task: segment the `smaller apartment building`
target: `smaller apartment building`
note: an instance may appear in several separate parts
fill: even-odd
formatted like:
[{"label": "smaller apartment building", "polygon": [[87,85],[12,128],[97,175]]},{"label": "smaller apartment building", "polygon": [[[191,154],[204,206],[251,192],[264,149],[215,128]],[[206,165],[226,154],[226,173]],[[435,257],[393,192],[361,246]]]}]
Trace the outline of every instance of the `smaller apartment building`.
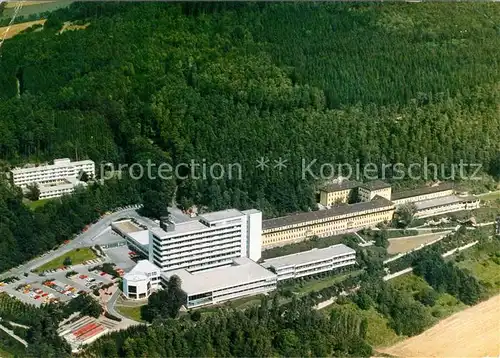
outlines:
[{"label": "smaller apartment building", "polygon": [[361,183],[355,181],[345,180],[338,183],[329,184],[319,189],[320,193],[320,204],[324,206],[330,206],[341,203],[345,203],[349,202],[349,199],[357,195],[356,190]]},{"label": "smaller apartment building", "polygon": [[24,188],[28,185],[34,183],[42,184],[43,183],[52,183],[60,181],[66,178],[78,178],[80,172],[83,171],[91,176],[95,176],[95,163],[91,160],[76,161],[74,162],[67,158],[63,158],[61,159],[54,159],[53,164],[42,165],[25,168],[15,168],[11,170],[11,176],[14,185]]},{"label": "smaller apartment building", "polygon": [[242,297],[268,293],[277,288],[277,275],[269,271],[246,257],[234,258],[231,266],[222,267],[196,272],[190,272],[184,269],[164,272],[160,275],[164,284],[165,284],[171,276],[178,276],[181,281],[181,288],[185,293],[187,297],[186,302],[186,309],[221,303],[230,300]]},{"label": "smaller apartment building", "polygon": [[322,237],[326,237],[354,231],[367,227],[371,227],[383,222],[392,220],[395,208],[394,204],[387,199],[377,196],[371,201],[336,207],[330,209],[296,214],[278,218],[263,221],[262,242],[263,248],[267,248],[284,245],[310,238],[314,236]]},{"label": "smaller apartment building", "polygon": [[448,196],[453,195],[454,192],[452,183],[442,183],[442,184],[424,187],[400,192],[396,192],[392,194],[391,199],[396,205],[399,205],[413,202],[414,203],[420,201],[428,200]]},{"label": "smaller apartment building", "polygon": [[307,251],[289,255],[273,258],[264,261],[261,265],[276,273],[279,281],[309,276],[323,272],[326,272],[345,267],[351,266],[356,264],[356,251],[345,245],[340,244],[320,249],[314,249]]},{"label": "smaller apartment building", "polygon": [[480,204],[480,199],[473,197],[460,197],[452,195],[450,196],[440,197],[433,199],[426,200],[417,202],[415,204],[417,211],[415,214],[415,218],[424,218],[443,214],[453,212],[460,211],[471,210],[479,208]]}]

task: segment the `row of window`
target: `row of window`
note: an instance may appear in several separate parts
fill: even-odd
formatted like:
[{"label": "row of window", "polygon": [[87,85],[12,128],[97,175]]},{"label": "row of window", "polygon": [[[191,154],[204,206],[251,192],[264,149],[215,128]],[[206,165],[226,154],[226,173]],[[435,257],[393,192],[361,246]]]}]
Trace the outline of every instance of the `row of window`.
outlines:
[{"label": "row of window", "polygon": [[291,229],[285,231],[269,233],[270,234],[263,234],[263,245],[268,244],[297,239],[301,239],[306,237],[315,235],[320,236],[328,236],[340,233],[343,230],[351,228],[367,226],[391,219],[392,215],[392,209],[391,211],[379,213],[370,214],[357,217],[350,220],[342,220],[332,221],[328,223],[312,225],[303,228]]}]

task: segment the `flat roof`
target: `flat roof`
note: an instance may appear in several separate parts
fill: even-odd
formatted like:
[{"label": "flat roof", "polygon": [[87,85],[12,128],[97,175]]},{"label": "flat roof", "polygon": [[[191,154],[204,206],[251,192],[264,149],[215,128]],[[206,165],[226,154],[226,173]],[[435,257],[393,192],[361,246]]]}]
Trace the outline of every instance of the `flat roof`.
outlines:
[{"label": "flat roof", "polygon": [[30,166],[22,167],[16,167],[10,170],[13,173],[28,172],[41,170],[44,169],[48,169],[60,167],[66,167],[74,165],[91,164],[95,165],[94,161],[90,160],[84,160],[73,162],[68,158],[59,158],[54,160],[52,164],[47,163],[37,164],[30,164]]},{"label": "flat roof", "polygon": [[282,217],[272,219],[264,220],[262,224],[262,229],[264,230],[276,228],[284,226],[292,225],[310,221],[325,219],[336,216],[343,215],[354,214],[358,212],[367,210],[395,206],[392,202],[384,198],[377,195],[369,202],[364,202],[330,208],[330,209],[298,213]]},{"label": "flat roof", "polygon": [[140,231],[132,232],[128,234],[135,242],[143,246],[148,246],[149,244],[149,231],[147,230],[142,230]]},{"label": "flat roof", "polygon": [[149,261],[147,260],[141,260],[137,262],[136,267],[135,265],[129,273],[130,274],[145,274],[153,272],[160,272],[160,269],[155,265]]},{"label": "flat roof", "polygon": [[[474,200],[474,198],[468,197],[460,197],[453,195],[449,195],[451,196],[447,196],[420,201],[414,203],[418,211],[440,206],[449,205],[456,203],[469,201]],[[479,200],[476,197],[475,200]]]},{"label": "flat roof", "polygon": [[388,188],[392,187],[391,186],[390,184],[385,182],[381,180],[375,180],[370,182],[362,183],[360,186],[369,190],[378,190]]},{"label": "flat roof", "polygon": [[355,254],[355,250],[343,244],[338,244],[326,248],[316,249],[311,250],[265,260],[262,264],[264,267],[268,268],[272,266],[276,268],[305,264],[311,262],[326,260],[338,256],[348,254]]},{"label": "flat roof", "polygon": [[448,190],[453,189],[453,183],[445,182],[447,183],[442,183],[438,185],[431,186],[427,186],[415,189],[397,192],[392,193],[391,198],[393,200],[397,200],[417,196]]},{"label": "flat roof", "polygon": [[218,290],[229,287],[235,286],[249,282],[272,279],[278,276],[250,259],[243,257],[233,259],[234,265],[222,267],[191,273],[184,269],[163,272],[161,276],[168,279],[171,276],[178,276],[182,282],[181,285],[183,291],[190,295]]},{"label": "flat roof", "polygon": [[144,231],[144,229],[138,226],[130,220],[123,220],[125,221],[121,221],[113,222],[113,225],[117,227],[117,229],[123,232],[128,234],[141,231]]},{"label": "flat roof", "polygon": [[341,182],[328,184],[319,189],[320,191],[329,192],[333,192],[346,190],[356,188],[360,186],[361,184],[360,182],[348,180],[342,180]]},{"label": "flat roof", "polygon": [[211,222],[216,222],[220,221],[225,220],[242,217],[244,214],[238,210],[234,209],[228,209],[220,211],[219,211],[203,214],[198,217],[210,223]]}]

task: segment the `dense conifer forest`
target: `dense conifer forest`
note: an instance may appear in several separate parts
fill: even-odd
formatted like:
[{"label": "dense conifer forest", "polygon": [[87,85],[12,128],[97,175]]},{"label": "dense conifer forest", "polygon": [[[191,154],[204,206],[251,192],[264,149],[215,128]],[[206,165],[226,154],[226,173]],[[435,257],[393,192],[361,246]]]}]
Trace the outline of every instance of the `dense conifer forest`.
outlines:
[{"label": "dense conifer forest", "polygon": [[[194,203],[212,210],[230,207],[261,209],[266,217],[314,208],[314,191],[321,181],[311,177],[302,178],[301,162],[367,164],[422,163],[423,159],[449,167],[454,163],[481,163],[484,174],[500,175],[500,119],[498,108],[500,97],[500,7],[494,3],[420,3],[416,4],[342,3],[133,3],[106,4],[87,2],[51,13],[43,29],[28,31],[5,42],[0,50],[0,164],[3,170],[28,162],[45,162],[60,157],[89,158],[99,162],[126,163],[202,163],[241,164],[241,178],[162,180],[132,180],[125,172],[122,181],[115,178],[32,210],[23,204],[21,193],[0,181],[0,271],[13,267],[63,242],[111,208],[135,203],[168,202],[173,198],[184,207]],[[99,354],[136,356],[139,351],[159,355],[339,355],[370,356],[371,348],[366,344],[363,319],[344,312],[332,313],[346,318],[348,335],[339,337],[339,329],[302,301],[290,311],[274,308],[237,313],[220,313],[194,331],[192,322],[137,329],[99,342],[94,348]],[[409,324],[403,309],[409,301],[397,293],[389,308],[378,288],[370,299],[382,307],[402,334],[416,334],[427,325],[420,302],[411,305],[420,324]],[[260,170],[255,167],[259,158],[288,160],[285,170]],[[432,263],[424,263],[416,270],[436,288],[442,283],[428,275]],[[472,284],[467,278],[441,263],[436,265],[443,273]],[[47,355],[66,355],[68,347],[58,341],[54,352],[46,345]],[[82,30],[61,30],[67,22],[88,26]],[[147,342],[180,336],[159,347]],[[57,338],[36,335],[32,340],[38,342]],[[241,343],[244,336],[256,337],[252,344]],[[175,346],[187,342],[198,341],[201,345]],[[447,286],[449,293],[464,295]],[[216,334],[231,326],[226,335]],[[328,342],[322,346],[307,342]]]}]

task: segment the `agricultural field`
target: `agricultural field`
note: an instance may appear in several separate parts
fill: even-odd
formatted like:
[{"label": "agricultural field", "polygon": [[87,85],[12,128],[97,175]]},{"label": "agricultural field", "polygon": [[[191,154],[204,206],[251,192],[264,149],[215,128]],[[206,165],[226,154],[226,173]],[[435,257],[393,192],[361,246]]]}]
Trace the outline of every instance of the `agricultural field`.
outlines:
[{"label": "agricultural field", "polygon": [[11,25],[10,28],[8,26],[0,27],[0,33],[3,37],[5,33],[5,39],[8,39],[13,37],[23,31],[33,26],[34,25],[42,25],[44,24],[46,20],[42,19],[44,20],[37,20]]},{"label": "agricultural field", "polygon": [[500,342],[498,338],[500,317],[500,295],[489,299],[489,300],[455,314],[443,320],[428,330],[421,334],[396,344],[389,348],[380,350],[382,353],[402,357],[477,357],[500,356]]},{"label": "agricultural field", "polygon": [[75,249],[61,256],[56,258],[37,268],[36,272],[42,272],[47,270],[56,269],[65,266],[64,263],[65,260],[68,256],[71,260],[71,265],[76,265],[92,259],[95,259],[96,257],[95,253],[89,248],[83,248],[79,249]]},{"label": "agricultural field", "polygon": [[[61,0],[56,1],[23,1],[23,6],[19,11],[17,17],[20,18],[22,17],[27,18],[31,16],[35,16],[39,14],[52,11],[69,6],[73,1]],[[0,15],[0,20],[9,19],[13,16],[15,8],[18,2],[7,2],[5,10],[1,17]]]},{"label": "agricultural field", "polygon": [[396,254],[400,253],[407,252],[420,246],[428,243],[438,239],[444,233],[431,233],[427,234],[409,237],[403,238],[399,238],[389,239],[390,244],[387,250],[388,254]]}]

